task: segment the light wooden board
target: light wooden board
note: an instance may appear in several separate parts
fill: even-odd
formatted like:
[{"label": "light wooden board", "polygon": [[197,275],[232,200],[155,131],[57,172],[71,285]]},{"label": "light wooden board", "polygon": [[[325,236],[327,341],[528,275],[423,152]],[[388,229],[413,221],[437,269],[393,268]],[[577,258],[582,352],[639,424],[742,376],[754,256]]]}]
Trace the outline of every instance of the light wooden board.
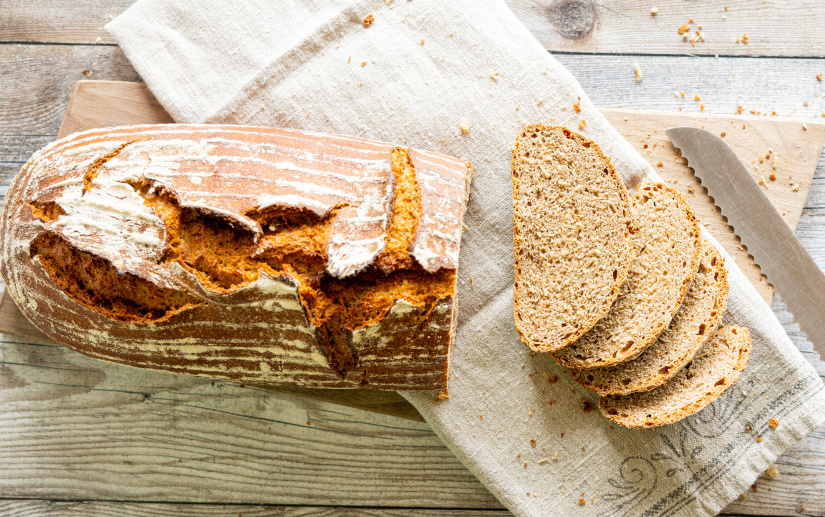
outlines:
[{"label": "light wooden board", "polygon": [[[800,0],[792,2],[777,0],[730,0],[711,2],[685,2],[681,0],[602,0],[595,2],[588,0],[505,0],[512,10],[546,48],[552,51],[647,54],[664,54],[794,56],[822,56],[825,52],[825,39],[821,36],[825,23],[825,4],[818,0]],[[135,0],[111,0],[103,4],[97,0],[49,0],[34,2],[27,0],[9,0],[0,8],[0,41],[111,44],[115,41],[102,27],[130,6]],[[693,45],[676,32],[678,27],[691,19],[695,19],[690,34],[694,35],[700,24],[705,39]],[[748,34],[748,44],[740,43],[744,34]],[[657,7],[658,15],[652,16],[650,10]]]}]

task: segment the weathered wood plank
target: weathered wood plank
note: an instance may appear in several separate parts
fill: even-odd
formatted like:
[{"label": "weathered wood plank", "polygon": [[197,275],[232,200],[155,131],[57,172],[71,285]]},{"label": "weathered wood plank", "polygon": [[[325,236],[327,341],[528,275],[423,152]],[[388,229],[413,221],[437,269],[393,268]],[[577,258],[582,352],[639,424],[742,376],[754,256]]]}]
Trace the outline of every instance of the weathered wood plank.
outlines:
[{"label": "weathered wood plank", "polygon": [[166,517],[170,515],[181,516],[224,517],[237,515],[245,517],[352,517],[356,516],[373,517],[428,517],[436,514],[442,517],[506,517],[513,514],[504,510],[417,509],[391,509],[360,507],[334,507],[312,506],[293,507],[285,506],[231,505],[113,502],[84,501],[74,502],[17,500],[19,501],[0,501],[0,514],[10,517],[44,516],[51,517],[86,515],[105,517],[121,517],[125,515],[136,517]]},{"label": "weathered wood plank", "polygon": [[[762,0],[731,0],[724,2],[688,3],[678,0],[649,1],[603,0],[599,2],[584,0],[505,0],[516,15],[548,50],[554,51],[645,54],[761,55],[766,56],[825,56],[825,40],[820,36],[825,23],[825,5],[817,0],[804,0],[796,2],[766,2]],[[97,0],[50,0],[43,2],[17,0],[5,4],[0,14],[0,41],[111,44],[115,42],[103,28],[105,24],[126,9],[135,0],[109,0],[102,6]],[[694,19],[687,42],[677,31],[678,27],[690,21]],[[692,45],[689,39],[700,26],[704,39]],[[746,33],[748,37],[748,43],[740,42]],[[655,5],[658,14],[650,15]]]},{"label": "weathered wood plank", "polygon": [[115,43],[112,38],[102,27],[130,6],[136,0],[108,0],[104,2],[97,0],[46,0],[34,2],[27,0],[11,0],[4,3],[3,8],[0,12],[0,41],[67,43]]},{"label": "weathered wood plank", "polygon": [[[0,45],[0,135],[56,135],[67,106],[75,82],[85,78],[140,81],[139,77],[119,48],[111,46]],[[5,143],[0,142],[0,161],[7,161]]]}]

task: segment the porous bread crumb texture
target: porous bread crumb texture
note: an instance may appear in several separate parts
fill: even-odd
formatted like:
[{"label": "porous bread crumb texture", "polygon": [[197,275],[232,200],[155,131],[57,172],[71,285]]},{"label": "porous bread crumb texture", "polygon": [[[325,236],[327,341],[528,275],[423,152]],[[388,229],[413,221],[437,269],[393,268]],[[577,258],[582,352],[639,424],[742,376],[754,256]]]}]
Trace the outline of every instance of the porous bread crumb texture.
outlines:
[{"label": "porous bread crumb texture", "polygon": [[609,160],[595,143],[563,127],[535,124],[523,129],[512,150],[512,173],[514,208],[514,314],[515,324],[523,342],[537,352],[549,352],[561,348],[576,340],[606,314],[624,282],[633,257],[629,240],[632,227],[632,215],[628,193]]},{"label": "porous bread crumb texture", "polygon": [[698,272],[694,278],[681,306],[666,330],[662,332],[653,344],[633,360],[609,367],[584,370],[571,370],[572,377],[582,386],[603,395],[621,395],[653,389],[665,383],[679,372],[691,359],[717,328],[726,309],[729,286],[723,257],[709,242],[703,241],[701,257]]},{"label": "porous bread crumb texture", "polygon": [[698,269],[701,241],[698,221],[683,195],[659,183],[646,183],[639,186],[633,198],[633,207],[638,227],[631,235],[631,242],[636,254],[626,280],[608,314],[578,340],[567,347],[552,354],[559,363],[570,368],[587,369],[615,365],[632,359],[646,349],[669,324],[679,307]]},{"label": "porous bread crumb texture", "polygon": [[725,393],[738,379],[747,364],[751,345],[751,341],[748,329],[730,324],[716,331],[688,365],[666,384],[653,390],[628,395],[603,397],[600,402],[600,409],[607,419],[626,427],[639,428],[653,427],[669,424],[687,417],[701,410]]},{"label": "porous bread crumb texture", "polygon": [[[308,318],[316,327],[316,336],[325,349],[331,366],[342,378],[357,365],[357,356],[346,338],[351,332],[382,320],[398,299],[423,309],[421,320],[427,319],[439,300],[453,296],[456,270],[443,268],[430,274],[409,256],[422,212],[420,191],[408,149],[396,148],[391,152],[394,188],[386,245],[372,266],[352,277],[338,279],[325,273],[330,228],[340,206],[321,217],[308,210],[276,206],[244,214],[260,224],[264,232],[257,240],[250,231],[217,214],[182,206],[175,193],[149,180],[134,181],[131,185],[164,221],[167,237],[162,264],[176,263],[196,276],[205,289],[221,293],[233,292],[256,281],[262,271],[272,277],[285,276],[297,280],[300,299]],[[30,255],[38,258],[54,281],[74,300],[112,319],[129,324],[164,321],[184,309],[208,302],[185,292],[162,288],[138,276],[118,273],[110,262],[75,248],[55,233],[41,233],[30,246]],[[55,202],[39,203],[34,201],[30,203],[33,216],[44,221],[54,220],[64,213]]]}]

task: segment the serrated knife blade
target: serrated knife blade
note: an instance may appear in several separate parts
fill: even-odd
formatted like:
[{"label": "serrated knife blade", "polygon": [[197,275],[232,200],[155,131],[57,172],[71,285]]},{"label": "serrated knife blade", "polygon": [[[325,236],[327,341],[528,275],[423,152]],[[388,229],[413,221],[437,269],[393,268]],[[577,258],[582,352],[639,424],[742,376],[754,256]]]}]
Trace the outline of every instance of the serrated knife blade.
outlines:
[{"label": "serrated knife blade", "polygon": [[690,127],[669,128],[666,133],[685,158],[734,231],[781,298],[821,358],[825,360],[825,276],[774,207],[733,150],[721,138],[706,130]]}]

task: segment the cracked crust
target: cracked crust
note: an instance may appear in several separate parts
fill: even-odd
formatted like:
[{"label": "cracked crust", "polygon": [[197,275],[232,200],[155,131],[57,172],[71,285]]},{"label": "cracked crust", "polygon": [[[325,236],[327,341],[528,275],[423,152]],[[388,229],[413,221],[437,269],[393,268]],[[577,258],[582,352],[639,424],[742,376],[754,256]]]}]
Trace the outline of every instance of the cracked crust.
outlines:
[{"label": "cracked crust", "polygon": [[130,365],[259,384],[390,389],[442,389],[446,384],[455,313],[455,279],[462,223],[472,169],[468,163],[443,155],[354,138],[268,128],[203,125],[164,125],[112,128],[74,134],[34,154],[10,187],[2,211],[2,272],[11,295],[27,318],[55,341],[93,357]]}]

